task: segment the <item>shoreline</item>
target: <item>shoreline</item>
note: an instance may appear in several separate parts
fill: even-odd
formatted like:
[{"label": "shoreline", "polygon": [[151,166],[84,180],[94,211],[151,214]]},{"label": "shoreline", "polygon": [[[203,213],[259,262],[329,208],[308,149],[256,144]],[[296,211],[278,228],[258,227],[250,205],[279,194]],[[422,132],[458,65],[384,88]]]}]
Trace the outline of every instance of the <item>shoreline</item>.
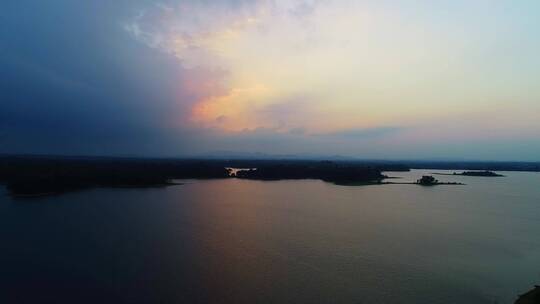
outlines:
[{"label": "shoreline", "polygon": [[[106,188],[113,189],[134,189],[157,188],[185,185],[183,182],[166,182],[168,183],[157,184],[135,185],[131,184],[117,185],[91,185],[78,188],[66,189],[55,191],[50,191],[35,193],[23,193],[13,192],[8,189],[7,194],[13,198],[18,199],[29,199],[61,195],[66,193],[92,189]],[[308,180],[318,180],[339,186],[353,187],[383,185],[414,185],[426,187],[437,186],[462,186],[467,184],[455,182],[439,182],[435,184],[428,185],[424,185],[417,182],[404,182],[370,181],[337,181],[325,180],[317,178],[308,178]],[[231,177],[221,178],[226,179],[232,178],[242,180],[267,181],[303,180],[301,179],[293,179],[283,178],[269,179]],[[398,179],[403,177],[389,177],[385,179]]]},{"label": "shoreline", "polygon": [[458,186],[463,185],[467,185],[463,183],[451,182],[442,182],[430,185],[425,185],[415,182],[384,182],[362,183],[341,183],[333,182],[334,184],[342,186],[359,186],[380,185],[415,185],[428,187],[432,186],[449,185]]}]

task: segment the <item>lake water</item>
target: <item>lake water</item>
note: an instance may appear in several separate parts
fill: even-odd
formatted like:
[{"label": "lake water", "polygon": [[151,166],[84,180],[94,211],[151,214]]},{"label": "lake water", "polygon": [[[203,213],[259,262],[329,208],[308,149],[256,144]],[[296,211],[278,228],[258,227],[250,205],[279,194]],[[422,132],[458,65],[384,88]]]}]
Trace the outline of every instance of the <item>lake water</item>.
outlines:
[{"label": "lake water", "polygon": [[[253,181],[232,179],[191,181],[184,185],[157,189],[96,189],[31,200],[13,200],[4,194],[0,196],[0,303],[381,303],[512,303],[517,295],[540,283],[540,173],[502,172],[508,177],[496,178],[453,176],[437,176],[442,181],[464,182],[465,186],[424,187],[413,185],[339,186],[315,180],[285,181]],[[403,177],[400,181],[415,180],[431,169],[386,174]]]}]

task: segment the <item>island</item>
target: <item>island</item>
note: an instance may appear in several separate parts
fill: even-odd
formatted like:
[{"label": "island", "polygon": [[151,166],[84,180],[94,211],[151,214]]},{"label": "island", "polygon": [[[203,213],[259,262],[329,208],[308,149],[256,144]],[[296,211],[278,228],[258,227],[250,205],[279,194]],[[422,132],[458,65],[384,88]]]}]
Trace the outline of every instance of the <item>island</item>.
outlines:
[{"label": "island", "polygon": [[257,168],[237,171],[234,177],[244,179],[267,180],[300,179],[317,179],[337,184],[379,184],[386,176],[382,174],[380,169],[374,167],[358,165],[342,164],[331,162],[320,162],[316,163],[296,163],[280,164],[264,165]]},{"label": "island", "polygon": [[434,173],[432,174],[441,175],[465,176],[482,177],[504,177],[504,175],[498,174],[494,172],[486,170],[482,171],[464,171],[460,173],[455,172],[450,174],[451,173]]},{"label": "island", "polygon": [[504,175],[501,175],[491,171],[465,171],[461,173],[455,173],[454,171],[454,175],[475,176],[488,177],[504,177]]},{"label": "island", "polygon": [[416,184],[423,186],[427,186],[444,185],[463,185],[465,184],[454,182],[441,182],[436,179],[432,176],[425,175],[416,181]]},{"label": "island", "polygon": [[422,178],[417,180],[417,184],[425,186],[431,186],[436,185],[440,182],[432,176],[422,176]]}]

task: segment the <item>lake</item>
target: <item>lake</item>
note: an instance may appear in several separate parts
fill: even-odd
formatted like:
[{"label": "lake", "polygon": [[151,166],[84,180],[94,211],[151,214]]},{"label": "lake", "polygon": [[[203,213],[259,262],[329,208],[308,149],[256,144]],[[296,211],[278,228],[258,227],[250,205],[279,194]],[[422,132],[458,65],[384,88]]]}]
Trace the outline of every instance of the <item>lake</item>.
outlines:
[{"label": "lake", "polygon": [[[502,172],[506,177],[437,176],[438,180],[462,182],[467,185],[425,187],[410,185],[339,186],[316,180],[281,181],[256,181],[233,179],[186,181],[185,185],[151,189],[95,189],[30,200],[13,200],[0,190],[0,303],[355,303],[512,303],[518,295],[540,283],[540,173]],[[429,172],[453,172],[441,170],[414,170],[410,172],[387,172],[386,175],[403,177],[392,181],[412,181]]]}]

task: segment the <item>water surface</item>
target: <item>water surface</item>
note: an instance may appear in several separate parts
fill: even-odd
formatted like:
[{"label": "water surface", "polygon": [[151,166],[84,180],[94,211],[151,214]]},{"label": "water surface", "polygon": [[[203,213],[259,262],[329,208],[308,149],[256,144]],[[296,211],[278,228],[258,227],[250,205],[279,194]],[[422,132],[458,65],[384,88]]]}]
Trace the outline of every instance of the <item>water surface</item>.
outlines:
[{"label": "water surface", "polygon": [[[509,303],[540,280],[540,173],[503,172],[508,177],[494,178],[458,176],[437,176],[442,181],[464,182],[465,186],[422,187],[413,185],[339,186],[315,180],[285,181],[253,181],[233,179],[190,181],[182,186],[154,189],[97,189],[32,200],[13,200],[5,195],[0,197],[0,303],[349,303]],[[413,181],[433,169],[386,174],[405,178],[396,181]]]}]

